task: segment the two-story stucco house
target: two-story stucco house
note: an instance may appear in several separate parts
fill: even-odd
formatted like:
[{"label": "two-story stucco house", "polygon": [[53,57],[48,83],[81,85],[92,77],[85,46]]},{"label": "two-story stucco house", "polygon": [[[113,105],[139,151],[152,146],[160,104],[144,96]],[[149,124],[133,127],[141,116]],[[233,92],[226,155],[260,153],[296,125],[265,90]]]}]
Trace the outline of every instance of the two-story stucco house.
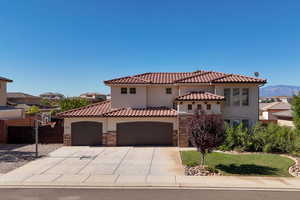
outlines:
[{"label": "two-story stucco house", "polygon": [[0,143],[6,143],[7,138],[7,134],[5,120],[13,119],[17,119],[22,118],[24,113],[23,110],[24,109],[16,109],[12,107],[7,106],[7,83],[8,83],[12,82],[12,80],[2,77],[0,77]]},{"label": "two-story stucco house", "polygon": [[64,133],[64,141],[65,145],[105,145],[109,146],[126,145],[171,145],[184,147],[189,145],[188,136],[188,128],[189,122],[196,109],[202,109],[208,114],[221,114],[227,122],[234,124],[243,123],[250,126],[256,123],[259,118],[259,87],[266,83],[265,79],[225,73],[208,71],[197,71],[193,72],[165,73],[147,73],[105,81],[105,84],[111,88],[111,100],[68,111],[60,114],[64,119],[65,128]]}]

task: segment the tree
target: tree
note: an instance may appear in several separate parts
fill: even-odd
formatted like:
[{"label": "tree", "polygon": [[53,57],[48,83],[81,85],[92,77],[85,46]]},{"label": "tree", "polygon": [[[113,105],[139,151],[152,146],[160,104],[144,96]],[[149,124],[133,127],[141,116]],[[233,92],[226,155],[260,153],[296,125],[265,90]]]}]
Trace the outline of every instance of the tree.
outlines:
[{"label": "tree", "polygon": [[40,109],[36,106],[31,106],[26,113],[29,114],[36,114],[40,112]]},{"label": "tree", "polygon": [[298,131],[300,131],[300,91],[298,95],[294,95],[292,102],[292,104],[293,118],[294,124],[295,126]]},{"label": "tree", "polygon": [[197,151],[201,153],[201,165],[205,165],[205,158],[206,154],[211,152],[214,149],[219,146],[224,142],[225,138],[225,134],[224,121],[221,115],[211,114],[208,115],[203,112],[198,110],[193,117],[191,121],[190,130],[191,131],[190,136],[190,140],[192,144],[196,147],[197,147]]},{"label": "tree", "polygon": [[55,102],[48,99],[41,99],[40,104],[43,106],[51,107],[55,106],[56,103]]},{"label": "tree", "polygon": [[91,103],[88,100],[80,98],[67,98],[60,100],[59,104],[62,112],[69,110],[78,108],[89,105]]}]

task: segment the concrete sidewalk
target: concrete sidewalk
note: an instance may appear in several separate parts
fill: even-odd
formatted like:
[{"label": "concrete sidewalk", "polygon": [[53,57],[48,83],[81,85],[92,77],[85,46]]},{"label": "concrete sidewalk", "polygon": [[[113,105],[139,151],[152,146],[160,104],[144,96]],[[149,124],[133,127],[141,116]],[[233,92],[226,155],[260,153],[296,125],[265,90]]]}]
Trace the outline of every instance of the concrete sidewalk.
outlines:
[{"label": "concrete sidewalk", "polygon": [[264,177],[222,177],[203,177],[181,176],[151,176],[153,175],[144,176],[108,175],[64,175],[37,175],[31,176],[13,175],[10,174],[0,177],[0,187],[10,187],[14,188],[27,187],[33,188],[38,187],[78,187],[82,188],[89,187],[118,187],[131,188],[129,187],[137,188],[142,187],[165,188],[204,188],[233,189],[258,190],[300,190],[300,178],[286,178]]}]

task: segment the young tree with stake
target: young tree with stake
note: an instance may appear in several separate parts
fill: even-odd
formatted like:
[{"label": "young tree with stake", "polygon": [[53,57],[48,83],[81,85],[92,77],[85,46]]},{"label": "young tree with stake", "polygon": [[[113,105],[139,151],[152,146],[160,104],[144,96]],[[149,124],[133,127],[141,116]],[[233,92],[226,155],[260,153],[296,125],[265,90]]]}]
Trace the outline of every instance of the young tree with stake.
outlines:
[{"label": "young tree with stake", "polygon": [[225,134],[224,121],[221,115],[213,114],[207,114],[203,111],[199,110],[197,110],[191,121],[190,130],[190,140],[192,144],[196,147],[197,147],[197,151],[201,153],[201,158],[200,158],[202,167],[204,164],[205,166],[205,158],[206,154],[211,152],[214,149],[219,146],[224,142],[225,138]]}]

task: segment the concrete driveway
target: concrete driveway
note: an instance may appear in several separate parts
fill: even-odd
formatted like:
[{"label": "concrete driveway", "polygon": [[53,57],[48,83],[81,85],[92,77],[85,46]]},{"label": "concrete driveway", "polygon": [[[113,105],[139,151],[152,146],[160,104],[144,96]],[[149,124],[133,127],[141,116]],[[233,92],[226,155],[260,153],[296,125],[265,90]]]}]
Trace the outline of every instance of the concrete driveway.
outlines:
[{"label": "concrete driveway", "polygon": [[45,177],[56,177],[52,175],[111,175],[134,176],[147,176],[151,175],[156,176],[170,176],[183,175],[184,171],[180,160],[179,149],[175,147],[63,147],[51,153],[46,157],[33,161],[26,165],[11,172],[11,174],[20,175],[23,177],[29,177],[33,175],[42,175]]}]

